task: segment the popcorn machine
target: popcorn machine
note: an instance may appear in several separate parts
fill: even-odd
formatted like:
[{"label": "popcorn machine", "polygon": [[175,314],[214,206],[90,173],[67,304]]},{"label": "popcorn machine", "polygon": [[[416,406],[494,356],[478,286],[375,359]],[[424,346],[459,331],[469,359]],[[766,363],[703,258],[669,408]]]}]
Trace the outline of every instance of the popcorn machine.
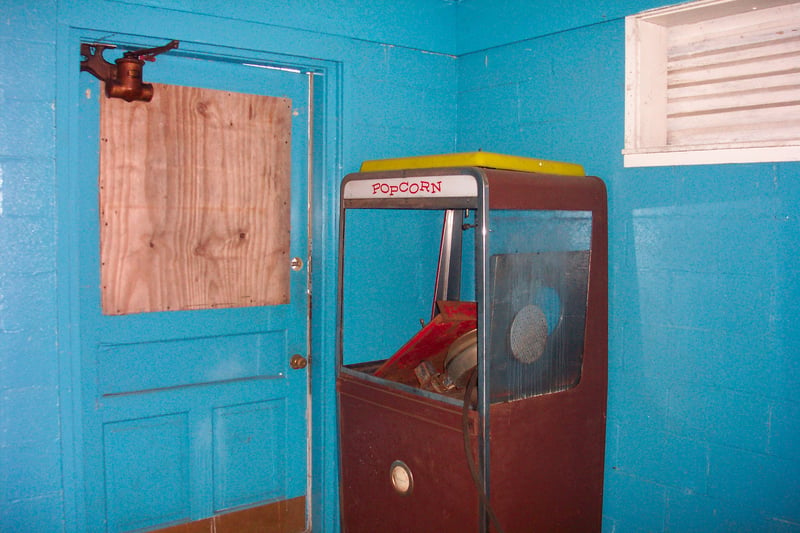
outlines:
[{"label": "popcorn machine", "polygon": [[493,531],[600,531],[601,523],[607,377],[607,215],[605,185],[599,178],[585,176],[579,165],[480,152],[366,162],[360,172],[345,176],[341,188],[337,365],[342,530],[348,532]]}]

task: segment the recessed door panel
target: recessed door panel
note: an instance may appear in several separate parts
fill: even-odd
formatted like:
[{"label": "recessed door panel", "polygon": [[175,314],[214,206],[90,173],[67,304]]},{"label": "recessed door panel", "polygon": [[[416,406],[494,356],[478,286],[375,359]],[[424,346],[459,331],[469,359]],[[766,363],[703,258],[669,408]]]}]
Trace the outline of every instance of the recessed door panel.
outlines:
[{"label": "recessed door panel", "polygon": [[[106,486],[108,505],[108,529],[119,531],[144,528],[166,522],[172,522],[189,519],[190,513],[189,482],[189,447],[188,418],[185,412],[139,419],[113,422],[104,425],[104,447],[103,452],[106,474]],[[162,497],[153,498],[155,492],[161,493]]]},{"label": "recessed door panel", "polygon": [[219,512],[249,504],[254,501],[274,500],[283,496],[288,471],[284,451],[288,444],[285,425],[286,413],[286,402],[280,399],[219,408],[214,410],[213,426],[214,488],[214,511]]}]

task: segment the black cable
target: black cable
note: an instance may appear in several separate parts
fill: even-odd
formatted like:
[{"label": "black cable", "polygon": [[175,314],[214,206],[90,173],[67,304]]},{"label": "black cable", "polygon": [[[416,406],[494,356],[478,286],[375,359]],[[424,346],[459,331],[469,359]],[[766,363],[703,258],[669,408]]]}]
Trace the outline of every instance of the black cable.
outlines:
[{"label": "black cable", "polygon": [[482,478],[477,468],[476,462],[471,449],[471,442],[469,432],[469,413],[471,409],[471,402],[472,394],[477,385],[477,368],[471,372],[465,388],[465,394],[462,409],[462,430],[464,445],[464,450],[469,470],[474,483],[478,491],[479,496],[493,526],[497,533],[505,533],[499,522],[491,506],[487,495],[483,488]]}]

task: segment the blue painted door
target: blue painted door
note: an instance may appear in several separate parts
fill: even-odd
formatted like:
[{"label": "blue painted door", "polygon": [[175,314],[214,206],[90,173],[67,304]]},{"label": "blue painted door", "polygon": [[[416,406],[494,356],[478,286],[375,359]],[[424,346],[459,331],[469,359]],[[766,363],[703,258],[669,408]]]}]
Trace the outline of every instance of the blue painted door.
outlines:
[{"label": "blue painted door", "polygon": [[[307,369],[291,369],[289,362],[293,354],[307,355],[308,296],[307,269],[291,270],[290,304],[285,305],[145,313],[110,316],[101,313],[98,193],[98,146],[100,82],[82,72],[77,116],[79,139],[75,144],[76,240],[72,247],[79,272],[78,319],[80,354],[78,366],[81,425],[76,441],[83,468],[83,502],[80,520],[88,531],[123,531],[158,528],[230,511],[305,496],[307,488]],[[307,209],[308,113],[308,76],[298,70],[249,67],[246,59],[192,56],[185,52],[164,55],[145,67],[145,81],[291,98],[292,105],[292,140],[291,241],[290,254],[308,263]]]}]

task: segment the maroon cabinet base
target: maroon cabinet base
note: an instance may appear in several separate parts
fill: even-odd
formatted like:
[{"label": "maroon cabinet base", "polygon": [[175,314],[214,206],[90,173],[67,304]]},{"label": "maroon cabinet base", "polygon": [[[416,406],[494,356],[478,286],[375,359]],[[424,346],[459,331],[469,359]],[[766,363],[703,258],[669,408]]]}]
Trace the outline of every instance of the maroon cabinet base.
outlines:
[{"label": "maroon cabinet base", "polygon": [[[469,472],[464,450],[460,407],[408,393],[393,387],[343,374],[338,381],[340,409],[342,523],[345,532],[478,532],[478,494]],[[588,379],[569,391],[491,406],[491,503],[505,532],[582,532],[600,531],[601,525],[605,423],[605,381],[594,383]],[[391,465],[396,461],[403,461],[411,472],[413,485],[409,494],[400,494],[393,487],[390,476]]]}]

